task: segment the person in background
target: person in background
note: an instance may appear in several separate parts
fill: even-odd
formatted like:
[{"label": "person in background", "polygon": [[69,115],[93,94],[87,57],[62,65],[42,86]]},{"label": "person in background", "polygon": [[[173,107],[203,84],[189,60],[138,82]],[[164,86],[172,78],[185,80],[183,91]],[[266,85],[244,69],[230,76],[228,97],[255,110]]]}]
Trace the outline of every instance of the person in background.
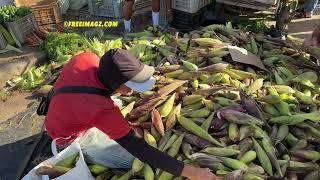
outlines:
[{"label": "person in background", "polygon": [[312,35],[311,39],[307,40],[305,43],[305,44],[313,46],[320,46],[320,25],[318,25],[316,29],[314,31]]},{"label": "person in background", "polygon": [[[133,12],[133,8],[135,1],[136,0],[125,0],[124,7],[124,12],[123,14],[124,18],[125,33],[131,32],[131,20]],[[160,6],[160,0],[152,0],[152,20],[153,26],[159,26],[159,22]],[[171,0],[165,0],[166,6],[167,12],[166,10],[167,15],[167,19],[170,20],[172,19],[171,8]]]},{"label": "person in background", "polygon": [[311,18],[313,15],[313,13],[318,4],[318,0],[306,0],[303,5],[302,8],[301,7],[298,11],[298,14],[296,16],[299,18]]}]

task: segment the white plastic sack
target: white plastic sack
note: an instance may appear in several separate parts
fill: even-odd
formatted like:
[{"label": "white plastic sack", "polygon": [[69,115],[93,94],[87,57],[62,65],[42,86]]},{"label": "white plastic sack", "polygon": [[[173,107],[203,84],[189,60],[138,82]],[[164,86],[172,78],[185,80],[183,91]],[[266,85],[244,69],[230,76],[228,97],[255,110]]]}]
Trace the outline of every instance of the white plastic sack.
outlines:
[{"label": "white plastic sack", "polygon": [[66,14],[66,13],[69,8],[70,3],[69,0],[58,0],[59,6],[62,14]]},{"label": "white plastic sack", "polygon": [[69,8],[73,10],[78,10],[82,8],[83,7],[88,4],[87,0],[69,0]]},{"label": "white plastic sack", "polygon": [[[92,175],[84,159],[79,143],[75,142],[58,154],[51,158],[41,163],[30,171],[27,175],[22,178],[22,180],[42,180],[35,172],[36,169],[43,165],[53,165],[67,157],[74,154],[79,152],[79,158],[77,162],[76,163],[76,167],[72,169],[68,172],[65,174],[54,179],[55,180],[95,180],[95,179]],[[54,154],[54,148],[53,150],[52,148],[53,152]]]}]

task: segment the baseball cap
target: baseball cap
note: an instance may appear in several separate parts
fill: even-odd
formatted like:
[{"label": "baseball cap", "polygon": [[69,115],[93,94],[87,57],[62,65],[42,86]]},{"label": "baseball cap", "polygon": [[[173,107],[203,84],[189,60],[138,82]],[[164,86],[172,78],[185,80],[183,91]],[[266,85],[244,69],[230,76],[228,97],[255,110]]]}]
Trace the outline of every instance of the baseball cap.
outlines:
[{"label": "baseball cap", "polygon": [[106,87],[112,91],[114,91],[118,88],[123,84],[137,92],[144,92],[152,88],[156,81],[153,75],[154,71],[154,67],[149,66],[142,63],[133,54],[126,50],[120,49],[114,49],[110,50],[102,56],[100,61],[97,73],[100,80]]}]

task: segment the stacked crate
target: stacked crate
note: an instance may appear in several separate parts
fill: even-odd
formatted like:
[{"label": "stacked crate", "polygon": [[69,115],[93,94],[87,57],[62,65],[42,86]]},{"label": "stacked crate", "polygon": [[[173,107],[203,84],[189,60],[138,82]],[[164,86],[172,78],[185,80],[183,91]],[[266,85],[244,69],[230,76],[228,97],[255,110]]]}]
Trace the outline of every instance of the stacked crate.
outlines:
[{"label": "stacked crate", "polygon": [[207,9],[207,5],[211,4],[211,0],[172,0],[173,18],[172,26],[177,29],[180,30],[188,31],[193,30],[199,27],[203,24],[205,20],[204,13],[205,13]]}]

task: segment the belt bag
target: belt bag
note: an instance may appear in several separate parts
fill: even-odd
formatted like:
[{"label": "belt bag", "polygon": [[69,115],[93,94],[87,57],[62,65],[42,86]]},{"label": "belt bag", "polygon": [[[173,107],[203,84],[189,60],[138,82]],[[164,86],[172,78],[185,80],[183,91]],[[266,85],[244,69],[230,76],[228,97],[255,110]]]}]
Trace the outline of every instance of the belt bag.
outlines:
[{"label": "belt bag", "polygon": [[73,93],[88,94],[101,95],[99,96],[109,97],[111,94],[112,93],[105,89],[95,88],[96,87],[77,86],[65,86],[67,87],[62,87],[55,90],[52,88],[46,96],[43,96],[39,106],[38,105],[37,114],[40,116],[46,116],[49,108],[50,103],[53,97],[59,94],[66,93]]}]

